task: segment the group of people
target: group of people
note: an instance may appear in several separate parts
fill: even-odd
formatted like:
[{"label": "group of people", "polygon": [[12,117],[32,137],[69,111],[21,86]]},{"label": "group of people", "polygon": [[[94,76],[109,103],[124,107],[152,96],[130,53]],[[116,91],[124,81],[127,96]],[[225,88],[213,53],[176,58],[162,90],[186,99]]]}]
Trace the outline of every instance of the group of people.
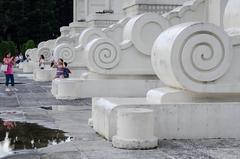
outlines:
[{"label": "group of people", "polygon": [[[53,68],[57,68],[57,70],[55,78],[69,78],[69,75],[71,72],[68,67],[68,64],[65,62],[64,61],[62,58],[59,58],[57,62],[54,61],[54,59],[51,63],[51,67]],[[39,67],[40,69],[44,69],[45,67],[45,59],[44,55],[41,55],[39,59]]]},{"label": "group of people", "polygon": [[[6,67],[6,70],[4,70],[5,78],[6,79],[5,84],[6,88],[5,89],[6,92],[14,91],[18,91],[19,90],[15,88],[14,74],[14,70],[13,70],[15,63],[16,65],[18,61],[19,63],[19,57],[15,57],[10,54],[12,53],[6,53],[3,60],[3,65],[7,66]],[[55,78],[69,78],[69,75],[71,72],[68,67],[68,64],[61,58],[59,58],[57,62],[53,61],[52,60],[51,66],[52,68],[56,68],[57,69]],[[44,69],[45,67],[45,59],[43,55],[41,55],[39,59],[39,67],[40,69]],[[11,85],[11,87],[8,86]]]}]

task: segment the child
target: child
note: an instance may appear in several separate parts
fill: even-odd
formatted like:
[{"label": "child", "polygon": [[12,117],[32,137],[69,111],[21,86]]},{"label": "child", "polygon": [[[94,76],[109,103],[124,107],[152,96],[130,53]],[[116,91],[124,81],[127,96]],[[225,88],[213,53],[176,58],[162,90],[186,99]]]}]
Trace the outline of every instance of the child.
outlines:
[{"label": "child", "polygon": [[64,63],[64,69],[63,74],[64,78],[69,78],[69,75],[71,72],[67,66],[69,65],[65,62]]},{"label": "child", "polygon": [[9,86],[9,81],[11,81],[12,90],[14,91],[18,91],[17,90],[14,86],[15,86],[14,78],[13,67],[15,63],[15,60],[13,56],[12,58],[10,53],[7,53],[3,60],[3,63],[8,66],[7,69],[8,70],[3,73],[5,73],[6,81],[5,83],[6,87],[5,91],[7,92],[11,91],[10,90],[8,86]]},{"label": "child", "polygon": [[58,69],[57,70],[55,78],[64,78],[64,63],[63,59],[59,58],[57,64],[54,66]]},{"label": "child", "polygon": [[39,59],[39,65],[40,69],[44,69],[45,65],[45,59],[44,55],[41,55]]}]

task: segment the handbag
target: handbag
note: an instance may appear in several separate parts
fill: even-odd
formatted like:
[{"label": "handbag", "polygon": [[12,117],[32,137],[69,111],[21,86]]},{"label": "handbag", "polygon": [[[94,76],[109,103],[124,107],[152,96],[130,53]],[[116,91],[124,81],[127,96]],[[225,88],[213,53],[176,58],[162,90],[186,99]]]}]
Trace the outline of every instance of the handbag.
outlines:
[{"label": "handbag", "polygon": [[1,70],[2,72],[6,72],[8,68],[8,65],[4,64],[1,65]]}]

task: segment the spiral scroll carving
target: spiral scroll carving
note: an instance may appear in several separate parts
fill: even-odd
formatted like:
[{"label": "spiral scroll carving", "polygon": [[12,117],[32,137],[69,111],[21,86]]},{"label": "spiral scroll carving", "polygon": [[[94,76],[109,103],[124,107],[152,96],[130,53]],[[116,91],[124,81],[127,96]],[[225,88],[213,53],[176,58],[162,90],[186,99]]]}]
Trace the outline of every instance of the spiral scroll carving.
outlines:
[{"label": "spiral scroll carving", "polygon": [[86,47],[85,54],[87,55],[88,59],[88,67],[95,72],[102,73],[107,73],[105,72],[111,70],[114,68],[119,64],[120,60],[120,50],[116,44],[109,40],[108,39],[98,38],[89,43]]},{"label": "spiral scroll carving", "polygon": [[31,61],[37,62],[35,61],[38,61],[38,57],[37,52],[38,54],[38,49],[36,48],[32,49],[31,48],[29,54]]},{"label": "spiral scroll carving", "polygon": [[124,29],[123,35],[123,39],[131,41],[139,52],[149,56],[151,55],[151,50],[154,42],[162,31],[163,31],[168,28],[169,25],[167,20],[161,16],[155,13],[143,13],[145,14],[138,15],[132,18],[131,19],[126,25]]},{"label": "spiral scroll carving", "polygon": [[25,56],[30,56],[30,54],[32,50],[33,49],[29,49],[25,52]]},{"label": "spiral scroll carving", "polygon": [[95,39],[98,38],[107,38],[106,34],[99,29],[95,28],[87,28],[89,29],[85,29],[81,34],[79,38],[78,44],[84,47],[90,42]]},{"label": "spiral scroll carving", "polygon": [[205,85],[211,82],[215,82],[225,75],[231,64],[232,57],[232,53],[230,50],[230,44],[228,36],[219,28],[215,26],[210,24],[196,23],[186,23],[171,28],[160,35],[156,41],[153,48],[152,55],[152,61],[154,69],[159,78],[163,80],[166,84],[174,87],[178,87],[190,90],[197,92],[208,91],[207,88],[202,89]]},{"label": "spiral scroll carving", "polygon": [[71,63],[75,60],[76,56],[75,52],[74,51],[74,50],[71,45],[67,44],[62,44],[60,45],[59,45],[55,48],[54,53],[54,55],[55,59],[62,58],[65,62],[70,63]]},{"label": "spiral scroll carving", "polygon": [[45,58],[45,61],[49,62],[50,60],[51,62],[52,57],[52,53],[50,48],[48,47],[43,47],[39,49],[38,50],[38,56],[40,57],[42,54]]},{"label": "spiral scroll carving", "polygon": [[43,46],[47,43],[44,41],[38,44],[38,48],[40,48],[45,47]]}]

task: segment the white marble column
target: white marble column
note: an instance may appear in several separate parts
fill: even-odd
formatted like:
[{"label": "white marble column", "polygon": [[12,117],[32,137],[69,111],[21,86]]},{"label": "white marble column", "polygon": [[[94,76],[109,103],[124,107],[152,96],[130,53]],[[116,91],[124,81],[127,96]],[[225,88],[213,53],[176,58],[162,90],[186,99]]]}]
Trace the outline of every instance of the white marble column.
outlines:
[{"label": "white marble column", "polygon": [[225,10],[228,0],[209,0],[209,4],[208,9],[209,16],[208,18],[210,19],[208,19],[210,23],[213,23],[219,26],[222,26],[223,28],[223,18]]},{"label": "white marble column", "polygon": [[85,19],[85,4],[84,6],[85,0],[74,0],[73,13],[73,22],[76,22],[80,20]]},{"label": "white marble column", "polygon": [[85,17],[86,17],[90,14],[89,7],[89,0],[85,0]]},{"label": "white marble column", "polygon": [[238,30],[239,30],[240,26],[239,18],[240,16],[240,11],[239,9],[240,5],[240,1],[238,0],[229,0],[229,1],[225,10],[224,19],[224,28],[227,29],[234,28]]},{"label": "white marble column", "polygon": [[111,10],[112,9],[111,2],[111,0],[105,0],[105,4],[106,8],[104,9]]},{"label": "white marble column", "polygon": [[74,1],[73,5],[74,3],[73,8],[73,22],[77,22],[78,18],[78,8],[77,10],[78,6],[77,8],[78,5],[77,4],[78,0],[74,0]]}]

